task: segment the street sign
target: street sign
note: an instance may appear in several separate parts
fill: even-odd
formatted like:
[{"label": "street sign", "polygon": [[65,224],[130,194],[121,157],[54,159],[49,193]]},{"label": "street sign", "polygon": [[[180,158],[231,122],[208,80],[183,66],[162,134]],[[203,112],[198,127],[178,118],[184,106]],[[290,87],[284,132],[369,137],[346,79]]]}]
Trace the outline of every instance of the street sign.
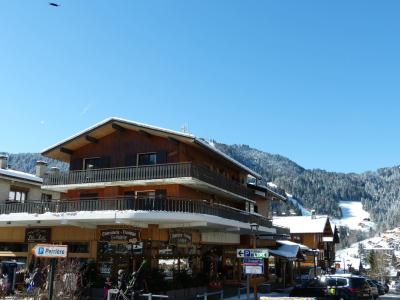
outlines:
[{"label": "street sign", "polygon": [[245,275],[246,274],[264,274],[263,266],[244,266]]},{"label": "street sign", "polygon": [[46,258],[66,258],[68,250],[67,249],[67,245],[62,245],[42,244],[38,244],[32,249],[32,253],[37,257]]},{"label": "street sign", "polygon": [[243,266],[264,266],[264,259],[245,258],[243,260]]},{"label": "street sign", "polygon": [[263,249],[259,248],[257,249],[237,249],[237,257],[240,258],[268,258],[269,256],[269,254],[268,249]]}]

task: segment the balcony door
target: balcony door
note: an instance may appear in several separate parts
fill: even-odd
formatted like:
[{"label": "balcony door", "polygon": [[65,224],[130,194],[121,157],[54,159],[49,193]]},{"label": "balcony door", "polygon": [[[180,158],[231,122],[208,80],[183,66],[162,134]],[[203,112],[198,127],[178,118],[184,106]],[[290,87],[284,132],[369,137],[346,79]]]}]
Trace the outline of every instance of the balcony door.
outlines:
[{"label": "balcony door", "polygon": [[166,206],[165,204],[167,193],[165,189],[158,189],[160,190],[141,191],[137,191],[136,193],[136,197],[140,208],[146,210],[165,210]]}]

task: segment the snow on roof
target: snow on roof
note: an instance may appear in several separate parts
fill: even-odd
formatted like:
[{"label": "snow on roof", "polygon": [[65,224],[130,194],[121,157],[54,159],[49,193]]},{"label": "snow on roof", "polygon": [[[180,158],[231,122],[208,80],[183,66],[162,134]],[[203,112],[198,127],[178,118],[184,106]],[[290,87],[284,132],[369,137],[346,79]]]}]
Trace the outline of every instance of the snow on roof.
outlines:
[{"label": "snow on roof", "polygon": [[43,181],[43,179],[42,178],[32,174],[14,170],[10,169],[1,169],[0,167],[0,175],[16,178],[23,180],[33,181],[38,183],[42,183]]},{"label": "snow on roof", "polygon": [[290,259],[296,259],[299,251],[300,249],[299,245],[281,245],[278,249],[272,250],[272,249],[268,251],[272,254]]},{"label": "snow on roof", "polygon": [[286,217],[273,217],[273,226],[277,225],[286,227],[290,229],[290,233],[323,233],[325,228],[326,223],[329,217],[325,216],[316,216],[314,219],[309,216],[290,216]]},{"label": "snow on roof", "polygon": [[294,241],[284,240],[277,240],[277,243],[284,245],[297,245],[299,246],[301,250],[309,250],[309,247],[305,245],[298,243],[292,242]]},{"label": "snow on roof", "polygon": [[180,132],[142,123],[116,117],[110,117],[100,122],[61,141],[41,151],[41,153],[47,152],[68,142],[80,136],[101,126],[113,121],[125,123],[131,125],[149,129],[158,131],[187,138],[193,139],[193,141],[201,145],[214,152],[235,164],[241,168],[245,170],[250,174],[258,178],[262,178],[262,176],[221,151],[215,147],[214,143],[205,141],[194,136],[193,134]]}]

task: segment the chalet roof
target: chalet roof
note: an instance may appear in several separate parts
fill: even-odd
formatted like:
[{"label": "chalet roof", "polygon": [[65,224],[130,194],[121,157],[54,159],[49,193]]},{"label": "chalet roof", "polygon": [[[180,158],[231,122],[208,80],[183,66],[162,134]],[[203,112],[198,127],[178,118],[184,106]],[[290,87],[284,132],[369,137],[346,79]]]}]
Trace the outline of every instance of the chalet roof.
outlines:
[{"label": "chalet roof", "polygon": [[130,130],[138,130],[146,132],[153,135],[174,139],[185,144],[191,144],[211,152],[240,168],[256,178],[261,178],[261,175],[255,172],[218,149],[209,143],[189,133],[184,133],[146,124],[115,117],[111,117],[104,120],[46,149],[42,150],[42,155],[69,162],[69,155],[59,150],[62,148],[72,151],[90,143],[89,138],[99,139],[117,130],[115,127],[121,127]]},{"label": "chalet roof", "polygon": [[14,170],[10,169],[1,169],[0,167],[0,176],[3,176],[11,178],[15,180],[16,179],[22,180],[25,181],[30,181],[36,183],[41,184],[43,180],[42,178],[32,174]]},{"label": "chalet roof", "polygon": [[295,233],[323,233],[325,228],[328,221],[328,216],[320,216],[316,215],[314,219],[309,216],[299,216],[277,217],[273,217],[273,225],[283,226],[289,228],[291,234]]}]

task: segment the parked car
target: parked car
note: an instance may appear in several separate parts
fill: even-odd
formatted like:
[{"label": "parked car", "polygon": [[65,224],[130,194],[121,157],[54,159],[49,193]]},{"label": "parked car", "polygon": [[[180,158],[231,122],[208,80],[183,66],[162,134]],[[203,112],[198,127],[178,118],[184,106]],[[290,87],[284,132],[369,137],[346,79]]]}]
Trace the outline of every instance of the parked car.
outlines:
[{"label": "parked car", "polygon": [[314,297],[318,299],[332,299],[339,300],[337,299],[350,300],[369,300],[374,299],[370,286],[364,277],[347,274],[345,275],[332,275],[322,276],[316,279],[310,280],[301,285],[294,287],[290,294],[290,297]]},{"label": "parked car", "polygon": [[378,288],[377,284],[375,284],[372,280],[368,279],[367,280],[368,283],[371,288],[372,295],[374,299],[377,299],[379,296]]},{"label": "parked car", "polygon": [[370,280],[375,284],[377,285],[379,295],[384,295],[386,293],[385,288],[383,284],[376,280],[372,280],[374,279]]},{"label": "parked car", "polygon": [[385,291],[385,293],[388,293],[390,289],[389,284],[385,282],[383,283],[382,283],[384,287]]}]

